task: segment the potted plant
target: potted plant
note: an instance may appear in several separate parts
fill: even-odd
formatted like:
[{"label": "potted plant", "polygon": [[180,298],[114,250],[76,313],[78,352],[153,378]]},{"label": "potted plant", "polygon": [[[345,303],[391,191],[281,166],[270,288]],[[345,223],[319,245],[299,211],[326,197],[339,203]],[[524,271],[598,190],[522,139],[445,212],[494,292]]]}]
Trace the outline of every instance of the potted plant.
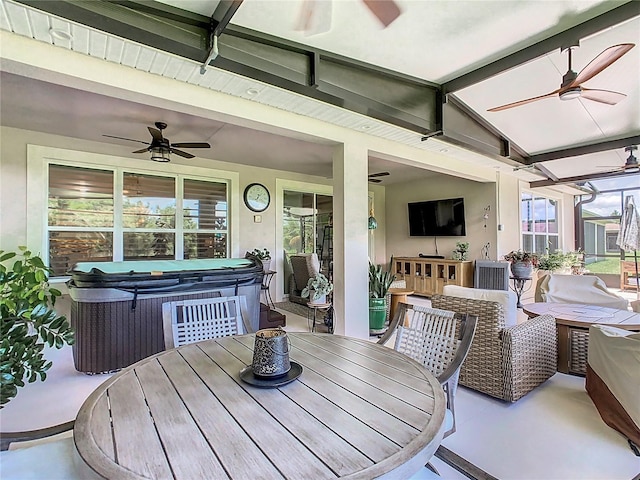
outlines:
[{"label": "potted plant", "polygon": [[386,301],[387,294],[392,283],[395,279],[395,275],[389,271],[383,270],[381,266],[369,263],[369,329],[375,331],[383,330],[386,320],[386,314],[387,310]]},{"label": "potted plant", "polygon": [[456,248],[453,252],[452,256],[453,260],[466,261],[468,256],[469,242],[456,242]]},{"label": "potted plant", "polygon": [[253,256],[259,259],[263,263],[263,267],[264,271],[270,271],[271,257],[270,252],[267,248],[259,249],[257,248],[252,251],[247,253],[247,256]]},{"label": "potted plant", "polygon": [[510,262],[511,271],[513,276],[519,278],[531,278],[533,271],[533,269],[538,266],[539,258],[537,254],[532,252],[528,252],[521,250],[514,250],[503,256],[505,260]]},{"label": "potted plant", "polygon": [[562,251],[547,252],[547,253],[539,257],[538,264],[538,271],[546,271],[551,273],[558,270],[562,269],[565,265],[565,255]]},{"label": "potted plant", "polygon": [[[0,408],[17,395],[19,387],[23,387],[26,381],[30,383],[35,382],[38,378],[43,382],[46,378],[46,373],[53,363],[45,359],[43,350],[46,343],[50,347],[61,348],[66,344],[71,346],[74,342],[74,333],[65,316],[58,315],[51,309],[62,292],[49,286],[47,279],[52,270],[45,266],[41,258],[32,254],[26,247],[19,247],[20,253],[0,251],[0,316],[1,320],[0,361],[0,373],[2,380],[0,391]],[[18,257],[12,265],[8,267],[2,263]]]},{"label": "potted plant", "polygon": [[333,289],[333,285],[323,273],[317,273],[315,277],[309,278],[308,282],[301,292],[301,296],[304,298],[310,298],[310,303],[317,304],[327,304],[326,295],[330,293]]}]

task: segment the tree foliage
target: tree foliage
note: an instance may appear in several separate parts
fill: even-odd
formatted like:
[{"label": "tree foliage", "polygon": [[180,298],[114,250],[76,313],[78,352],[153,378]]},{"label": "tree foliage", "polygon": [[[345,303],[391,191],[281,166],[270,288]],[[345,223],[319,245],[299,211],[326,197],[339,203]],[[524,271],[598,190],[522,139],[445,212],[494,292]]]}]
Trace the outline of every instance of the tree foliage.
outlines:
[{"label": "tree foliage", "polygon": [[[65,344],[71,345],[74,341],[74,333],[65,316],[58,315],[51,309],[62,292],[48,285],[48,275],[51,271],[38,256],[34,256],[26,247],[19,247],[19,253],[0,250],[0,316],[1,320],[0,361],[0,408],[17,395],[19,387],[23,387],[26,381],[30,383],[46,379],[46,373],[53,363],[44,359],[44,345],[61,349]],[[14,260],[10,268],[3,263]]]}]

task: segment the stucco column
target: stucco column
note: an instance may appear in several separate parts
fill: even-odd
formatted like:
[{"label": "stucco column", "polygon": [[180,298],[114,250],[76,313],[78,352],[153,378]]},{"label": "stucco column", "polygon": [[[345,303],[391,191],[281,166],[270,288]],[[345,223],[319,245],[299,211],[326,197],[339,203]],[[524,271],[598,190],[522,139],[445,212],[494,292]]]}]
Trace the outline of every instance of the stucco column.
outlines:
[{"label": "stucco column", "polygon": [[368,259],[367,226],[368,186],[367,179],[368,151],[364,145],[348,143],[335,148],[333,156],[333,182],[334,241],[333,250],[335,333],[360,338],[369,338],[368,309]]}]

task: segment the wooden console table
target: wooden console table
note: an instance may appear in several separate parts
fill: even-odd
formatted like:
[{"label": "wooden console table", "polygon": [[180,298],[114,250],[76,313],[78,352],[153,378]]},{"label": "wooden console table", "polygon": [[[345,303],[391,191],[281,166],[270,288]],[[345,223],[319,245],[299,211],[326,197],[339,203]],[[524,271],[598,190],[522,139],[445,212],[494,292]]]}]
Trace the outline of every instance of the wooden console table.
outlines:
[{"label": "wooden console table", "polygon": [[413,290],[415,295],[430,296],[436,294],[442,294],[445,285],[455,285],[467,287],[473,287],[474,266],[472,261],[462,261],[446,259],[419,257],[393,257],[393,272],[398,280],[404,280],[407,289]]}]

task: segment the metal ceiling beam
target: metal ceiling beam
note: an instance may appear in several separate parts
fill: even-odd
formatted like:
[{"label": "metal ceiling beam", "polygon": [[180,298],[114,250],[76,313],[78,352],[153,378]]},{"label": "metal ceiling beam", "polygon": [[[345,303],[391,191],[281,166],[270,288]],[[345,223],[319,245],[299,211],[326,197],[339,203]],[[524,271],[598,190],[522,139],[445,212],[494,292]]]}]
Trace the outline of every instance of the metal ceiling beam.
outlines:
[{"label": "metal ceiling beam", "polygon": [[640,135],[638,135],[619,139],[593,143],[591,144],[554,151],[530,156],[526,158],[524,163],[528,165],[536,163],[540,163],[564,158],[573,157],[624,148],[633,145],[640,145]]},{"label": "metal ceiling beam", "polygon": [[640,1],[633,0],[620,6],[582,23],[502,58],[482,67],[444,83],[442,89],[444,94],[454,92],[483,81],[502,72],[518,66],[581,39],[640,15]]},{"label": "metal ceiling beam", "polygon": [[143,0],[46,0],[14,0],[33,8],[126,39],[200,63],[204,67],[208,65],[235,73],[368,116],[422,134],[441,129],[442,108],[438,85],[402,74],[229,24],[243,0],[222,0],[210,18],[153,1]]},{"label": "metal ceiling beam", "polygon": [[625,176],[630,175],[638,175],[640,172],[626,173],[619,171],[620,172],[597,173],[578,176],[561,178],[558,181],[549,179],[530,182],[530,188],[544,187],[556,185],[580,182],[591,180]]}]

